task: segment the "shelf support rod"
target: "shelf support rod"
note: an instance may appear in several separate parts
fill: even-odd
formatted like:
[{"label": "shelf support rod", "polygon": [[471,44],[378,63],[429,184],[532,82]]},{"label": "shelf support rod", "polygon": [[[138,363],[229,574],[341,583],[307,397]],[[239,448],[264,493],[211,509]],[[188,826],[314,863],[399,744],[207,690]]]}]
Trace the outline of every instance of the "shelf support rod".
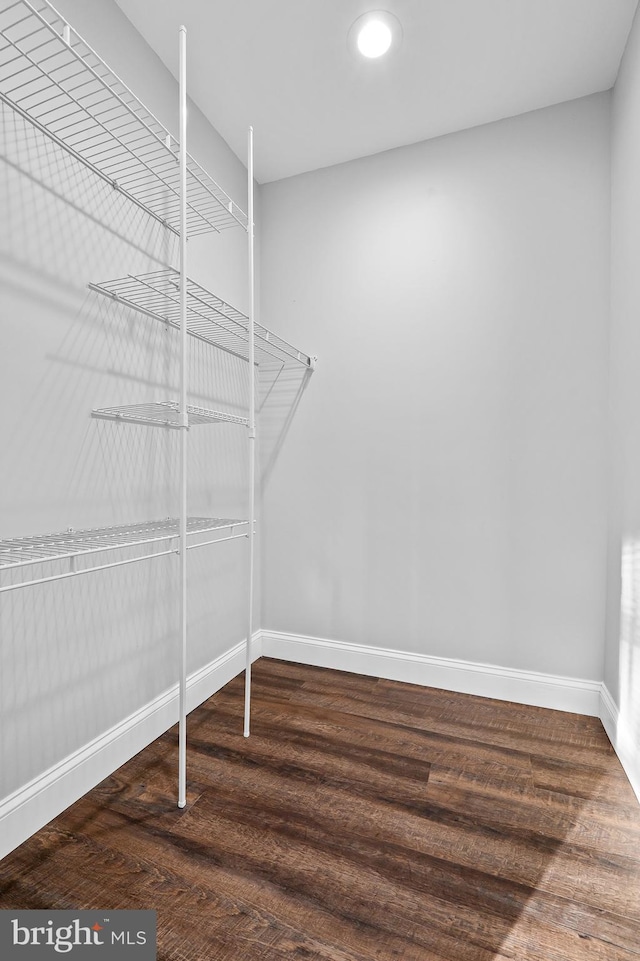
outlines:
[{"label": "shelf support rod", "polygon": [[187,665],[187,451],[188,429],[187,392],[187,162],[186,147],[187,135],[186,70],[186,27],[179,26],[179,80],[180,134],[179,139],[180,193],[180,418],[181,422],[180,467],[180,604],[181,644],[179,695],[179,765],[178,808],[186,807],[186,687]]},{"label": "shelf support rod", "polygon": [[255,528],[255,467],[256,455],[255,446],[256,436],[255,397],[255,319],[254,314],[255,302],[254,279],[254,186],[253,163],[253,127],[249,126],[248,135],[248,226],[249,315],[248,321],[249,361],[248,369],[249,377],[249,528],[248,617],[246,651],[244,726],[244,737],[250,737],[250,711],[254,582]]}]

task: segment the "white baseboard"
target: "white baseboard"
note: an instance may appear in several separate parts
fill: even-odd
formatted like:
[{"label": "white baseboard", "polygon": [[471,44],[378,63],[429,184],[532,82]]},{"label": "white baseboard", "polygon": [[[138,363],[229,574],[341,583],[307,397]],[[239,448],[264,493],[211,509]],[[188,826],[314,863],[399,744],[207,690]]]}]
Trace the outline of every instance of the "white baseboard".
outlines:
[{"label": "white baseboard", "polygon": [[[0,859],[6,855],[150,743],[170,728],[178,719],[178,684],[164,693],[27,784],[0,801]],[[190,676],[187,682],[187,711],[192,710],[244,670],[246,643],[242,641]],[[253,641],[252,658],[257,659],[261,654],[261,640],[258,635]]]},{"label": "white baseboard", "polygon": [[448,690],[599,717],[601,682],[506,668],[494,665],[444,658],[271,631],[261,631],[263,655],[281,659]]},{"label": "white baseboard", "polygon": [[261,631],[263,655],[289,661],[340,670],[514,702],[599,717],[636,795],[640,802],[640,757],[632,736],[624,730],[617,707],[605,685],[601,682],[506,668],[498,666],[378,648],[280,632]]},{"label": "white baseboard", "polygon": [[600,719],[637,797],[640,803],[640,751],[632,735],[627,732],[620,716],[620,712],[607,687],[603,682],[601,693],[601,702]]},{"label": "white baseboard", "polygon": [[[430,656],[272,631],[260,631],[253,637],[253,661],[263,655],[280,659],[499,699],[599,717],[640,801],[640,761],[631,741],[622,728],[618,709],[606,687],[600,682],[505,668],[498,666]],[[173,725],[178,718],[178,689],[176,685],[0,802],[0,859],[7,854]],[[245,644],[244,640],[189,677],[187,689],[187,709],[192,710],[245,669]]]}]

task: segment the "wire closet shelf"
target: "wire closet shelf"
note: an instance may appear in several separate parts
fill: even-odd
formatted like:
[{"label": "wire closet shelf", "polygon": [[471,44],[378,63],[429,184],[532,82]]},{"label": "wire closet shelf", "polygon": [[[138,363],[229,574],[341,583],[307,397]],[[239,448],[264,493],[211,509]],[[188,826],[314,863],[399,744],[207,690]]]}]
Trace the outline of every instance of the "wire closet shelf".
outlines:
[{"label": "wire closet shelf", "polygon": [[[73,29],[47,0],[17,0],[0,10],[0,98],[78,160],[89,167],[175,232],[180,230],[180,188],[179,143],[100,57]],[[248,217],[193,158],[187,153],[187,231],[193,235],[239,226],[248,229]]]},{"label": "wire closet shelf", "polygon": [[[70,561],[71,569],[65,573],[57,573],[31,581],[17,580],[0,587],[1,593],[29,585],[135,562],[177,552],[173,545],[168,550],[158,551],[156,546],[179,538],[179,519],[167,518],[162,520],[53,533],[0,540],[0,573],[47,563]],[[248,535],[248,520],[205,517],[188,517],[187,522],[187,534],[193,539],[186,545],[188,550]],[[143,548],[135,557],[123,558],[101,565],[94,564],[99,555],[112,551],[130,550],[136,548]],[[75,561],[79,558],[88,559],[90,566],[75,569]],[[211,533],[216,535],[213,539],[203,540],[197,536]]]},{"label": "wire closet shelf", "polygon": [[[119,422],[180,429],[182,425],[180,406],[176,401],[162,401],[151,403],[115,406],[91,410],[91,416],[97,419],[104,419]],[[225,412],[218,411],[187,404],[188,427],[220,423],[230,423],[248,427],[248,418]]]},{"label": "wire closet shelf", "polygon": [[[187,333],[244,360],[249,361],[249,321],[248,316],[187,277],[186,288]],[[174,328],[180,329],[179,272],[170,267],[159,271],[88,285],[91,289]],[[261,325],[254,323],[256,363],[261,364],[302,366],[311,370],[314,366],[314,358],[302,352]]]}]

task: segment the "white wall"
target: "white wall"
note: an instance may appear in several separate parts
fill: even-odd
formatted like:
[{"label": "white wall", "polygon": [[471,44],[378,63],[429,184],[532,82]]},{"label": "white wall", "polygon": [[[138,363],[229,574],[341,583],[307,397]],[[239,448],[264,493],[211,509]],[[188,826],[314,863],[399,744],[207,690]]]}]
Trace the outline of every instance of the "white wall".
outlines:
[{"label": "white wall", "polygon": [[609,276],[609,94],[603,94],[262,187],[262,320],[320,359],[276,462],[269,461],[264,494],[263,626],[268,629],[597,680],[602,676],[605,599],[605,442]]},{"label": "white wall", "polygon": [[[163,518],[178,513],[178,432],[120,426],[88,417],[92,407],[175,398],[178,384],[177,338],[152,320],[135,318],[87,290],[87,284],[176,263],[177,245],[157,223],[3,107],[3,157],[0,161],[0,392],[5,415],[0,426],[0,536],[9,537]],[[171,557],[3,595],[0,607],[0,801],[153,701],[177,681],[179,625],[177,558]],[[201,668],[246,636],[246,542],[190,553],[189,672]],[[177,85],[112,0],[60,0],[59,9],[160,118],[177,134]],[[223,425],[190,433],[191,469],[190,514],[246,517],[246,432]],[[190,274],[239,307],[246,306],[246,234],[240,230],[189,243]],[[190,107],[189,150],[246,210],[246,170],[194,107]],[[246,398],[246,364],[219,363],[201,343],[192,346],[191,367],[195,395],[203,406],[224,406]],[[35,577],[52,573],[45,567],[32,570]]]},{"label": "white wall", "polygon": [[613,94],[612,107],[612,246],[610,455],[611,461],[610,529],[609,542],[607,627],[605,681],[619,711],[617,735],[621,752],[640,787],[640,387],[640,16],[636,16]]}]

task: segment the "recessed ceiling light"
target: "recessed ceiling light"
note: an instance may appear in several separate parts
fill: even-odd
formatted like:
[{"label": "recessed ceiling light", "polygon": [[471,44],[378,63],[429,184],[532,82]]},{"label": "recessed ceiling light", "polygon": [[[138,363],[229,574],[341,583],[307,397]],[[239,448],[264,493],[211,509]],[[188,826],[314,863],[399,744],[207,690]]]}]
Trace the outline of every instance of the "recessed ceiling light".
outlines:
[{"label": "recessed ceiling light", "polygon": [[348,43],[353,52],[368,59],[377,59],[398,46],[402,37],[401,25],[395,16],[387,11],[373,11],[363,15],[356,20],[350,29],[348,37]]},{"label": "recessed ceiling light", "polygon": [[357,45],[360,52],[363,56],[370,58],[376,58],[385,54],[391,45],[392,39],[392,33],[386,24],[379,20],[373,19],[364,24],[358,33],[357,38]]}]

